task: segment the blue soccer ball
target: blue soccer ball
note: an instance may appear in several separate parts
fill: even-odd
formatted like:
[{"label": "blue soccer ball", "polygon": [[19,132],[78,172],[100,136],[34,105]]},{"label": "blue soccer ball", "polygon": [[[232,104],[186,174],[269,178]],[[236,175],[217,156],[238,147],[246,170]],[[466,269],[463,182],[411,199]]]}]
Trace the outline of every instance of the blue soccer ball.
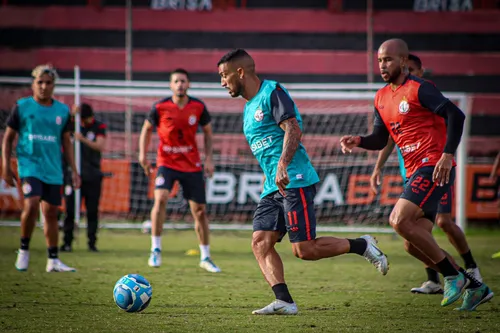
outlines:
[{"label": "blue soccer ball", "polygon": [[152,288],[150,284],[143,276],[136,274],[128,274],[119,279],[114,286],[113,295],[116,305],[121,309],[127,312],[140,312],[149,306],[152,296]]}]

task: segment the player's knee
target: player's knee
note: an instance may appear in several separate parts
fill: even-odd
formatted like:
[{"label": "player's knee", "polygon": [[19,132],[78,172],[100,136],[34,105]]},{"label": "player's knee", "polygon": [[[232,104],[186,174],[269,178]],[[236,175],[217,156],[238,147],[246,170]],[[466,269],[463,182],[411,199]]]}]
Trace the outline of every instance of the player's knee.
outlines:
[{"label": "player's knee", "polygon": [[202,223],[205,221],[206,213],[206,209],[204,205],[197,205],[192,211],[193,216],[196,222],[201,223]]},{"label": "player's knee", "polygon": [[443,230],[444,232],[448,232],[449,231],[453,228],[454,224],[450,216],[444,216],[440,214],[436,216],[436,222],[437,226]]},{"label": "player's knee", "polygon": [[257,256],[262,255],[268,252],[274,245],[274,244],[271,238],[267,236],[265,232],[254,232],[252,239],[252,245],[251,243],[253,253]]},{"label": "player's knee", "polygon": [[314,243],[309,241],[305,241],[307,242],[303,242],[295,243],[293,247],[293,254],[298,258],[304,260],[317,260],[316,250],[314,246]]},{"label": "player's knee", "polygon": [[168,201],[168,191],[162,191],[159,193],[155,193],[154,207],[158,209],[165,209]]},{"label": "player's knee", "polygon": [[393,211],[390,216],[389,221],[390,224],[395,231],[401,234],[402,233],[406,233],[411,231],[411,226],[414,222],[405,215],[400,212],[397,212]]},{"label": "player's knee", "polygon": [[40,205],[38,201],[39,200],[26,200],[24,205],[24,209],[27,214],[32,215],[37,215],[39,211],[39,207]]}]

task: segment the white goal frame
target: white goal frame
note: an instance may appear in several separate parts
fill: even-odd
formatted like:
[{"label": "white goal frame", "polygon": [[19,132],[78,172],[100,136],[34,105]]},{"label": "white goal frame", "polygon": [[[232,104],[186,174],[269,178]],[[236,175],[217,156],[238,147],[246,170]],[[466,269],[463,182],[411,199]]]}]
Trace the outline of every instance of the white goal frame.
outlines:
[{"label": "white goal frame", "polygon": [[[56,94],[74,96],[77,104],[82,96],[146,97],[168,96],[170,92],[168,83],[153,81],[86,80],[80,78],[80,69],[75,65],[75,79],[59,79],[56,88]],[[292,97],[299,99],[344,100],[363,100],[373,102],[376,91],[381,88],[384,84],[284,84]],[[467,198],[466,187],[466,168],[468,157],[467,145],[469,138],[471,99],[466,93],[442,92],[446,97],[458,103],[459,107],[466,115],[462,138],[457,153],[457,175],[456,179],[457,193],[455,198],[456,214],[456,222],[462,230],[466,231],[467,225],[466,202]],[[225,90],[217,83],[191,83],[190,92],[200,98],[230,98]],[[336,232],[362,232],[391,232],[389,228],[357,227],[330,227],[318,227],[318,230]],[[27,78],[11,77],[0,77],[0,84],[31,84],[31,80]],[[247,230],[248,226],[239,224],[227,225],[212,224],[210,229],[227,230]],[[114,223],[100,226],[110,228],[141,228],[140,224],[134,223]],[[166,229],[174,227],[181,229],[192,227],[192,225],[174,224],[165,225]],[[0,221],[0,225],[6,225],[13,226],[18,224],[11,221]],[[78,168],[80,163],[79,148],[77,145],[75,149]],[[80,217],[80,205],[75,205],[75,217]],[[132,127],[125,125],[125,129]]]}]

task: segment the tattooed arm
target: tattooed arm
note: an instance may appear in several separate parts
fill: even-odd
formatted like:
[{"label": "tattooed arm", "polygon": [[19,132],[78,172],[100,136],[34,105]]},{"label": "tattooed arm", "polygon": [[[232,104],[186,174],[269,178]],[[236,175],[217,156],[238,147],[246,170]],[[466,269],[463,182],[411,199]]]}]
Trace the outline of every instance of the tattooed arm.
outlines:
[{"label": "tattooed arm", "polygon": [[291,162],[298,148],[302,136],[302,132],[296,116],[296,111],[294,103],[286,92],[278,85],[276,89],[271,96],[272,113],[276,122],[284,132],[284,139],[282,153],[277,168],[275,182],[281,194],[285,197],[285,189],[290,182],[287,171],[287,167]]}]

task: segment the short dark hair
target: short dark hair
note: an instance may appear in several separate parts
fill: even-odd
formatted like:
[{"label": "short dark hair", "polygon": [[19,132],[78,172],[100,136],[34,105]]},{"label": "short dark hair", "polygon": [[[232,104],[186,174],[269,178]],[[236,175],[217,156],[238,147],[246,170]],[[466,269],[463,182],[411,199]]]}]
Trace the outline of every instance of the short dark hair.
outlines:
[{"label": "short dark hair", "polygon": [[92,117],[94,114],[93,109],[90,105],[86,103],[82,103],[80,107],[80,115],[83,119]]},{"label": "short dark hair", "polygon": [[236,60],[242,59],[246,57],[250,57],[250,55],[243,49],[235,49],[231,51],[230,51],[223,56],[216,65],[219,66],[222,64],[230,62]]},{"label": "short dark hair", "polygon": [[171,78],[173,74],[182,74],[186,75],[187,79],[190,80],[190,76],[187,70],[186,70],[182,68],[177,68],[170,73],[170,78]]},{"label": "short dark hair", "polygon": [[418,68],[418,69],[422,68],[422,63],[421,59],[417,56],[413,54],[409,54],[408,59],[409,60],[413,61],[417,64]]}]

